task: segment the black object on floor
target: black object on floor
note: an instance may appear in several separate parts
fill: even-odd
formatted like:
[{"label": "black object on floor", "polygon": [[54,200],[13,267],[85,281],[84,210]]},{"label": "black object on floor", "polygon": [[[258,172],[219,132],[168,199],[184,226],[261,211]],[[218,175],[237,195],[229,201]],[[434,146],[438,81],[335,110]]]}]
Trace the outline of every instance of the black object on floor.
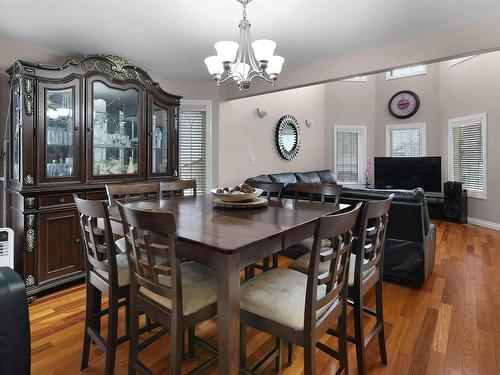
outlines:
[{"label": "black object on floor", "polygon": [[10,268],[6,267],[0,267],[0,375],[28,375],[31,371],[31,354],[30,331],[25,283],[17,273]]}]

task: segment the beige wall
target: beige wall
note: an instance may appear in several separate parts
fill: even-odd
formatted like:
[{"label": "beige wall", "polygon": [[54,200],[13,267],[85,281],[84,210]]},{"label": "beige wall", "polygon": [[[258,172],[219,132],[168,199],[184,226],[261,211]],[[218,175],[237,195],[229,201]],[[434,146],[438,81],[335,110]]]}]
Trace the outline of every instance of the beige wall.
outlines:
[{"label": "beige wall", "polygon": [[[367,132],[367,140],[374,139],[375,135],[375,93],[376,83],[375,76],[369,76],[366,82],[345,82],[341,81],[325,84],[325,166],[330,169],[334,170],[334,125],[342,125],[366,126]],[[366,161],[372,161],[375,151],[374,142],[367,142],[367,154]]]},{"label": "beige wall", "polygon": [[[219,186],[225,186],[238,184],[250,177],[265,173],[297,171],[306,171],[324,167],[325,91],[324,85],[318,85],[232,101],[222,103],[220,107],[219,158]],[[297,157],[291,161],[281,158],[276,149],[274,136],[276,125],[281,117],[287,114],[293,115],[299,121],[300,129],[301,146]],[[257,107],[268,109],[268,115],[263,119],[259,118],[256,111]],[[305,120],[314,120],[314,124],[310,128],[305,125]],[[250,164],[252,156],[256,164]]]}]

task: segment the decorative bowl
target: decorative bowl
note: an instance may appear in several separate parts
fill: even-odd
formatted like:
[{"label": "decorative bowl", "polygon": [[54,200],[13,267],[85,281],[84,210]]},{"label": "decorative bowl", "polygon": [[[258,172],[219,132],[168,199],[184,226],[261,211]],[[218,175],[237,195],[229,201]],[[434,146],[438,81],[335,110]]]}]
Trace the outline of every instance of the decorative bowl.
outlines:
[{"label": "decorative bowl", "polygon": [[252,193],[241,193],[237,192],[232,194],[226,193],[217,193],[217,189],[212,189],[211,192],[213,196],[225,202],[240,202],[251,201],[258,197],[263,193],[263,189],[257,189]]}]

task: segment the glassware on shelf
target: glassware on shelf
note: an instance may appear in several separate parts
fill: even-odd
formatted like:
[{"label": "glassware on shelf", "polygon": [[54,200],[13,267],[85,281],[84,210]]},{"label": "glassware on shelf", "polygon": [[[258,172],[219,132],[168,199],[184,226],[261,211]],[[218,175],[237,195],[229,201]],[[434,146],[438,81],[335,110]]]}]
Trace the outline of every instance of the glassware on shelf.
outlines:
[{"label": "glassware on shelf", "polygon": [[153,110],[153,118],[152,125],[154,130],[152,144],[153,146],[152,151],[152,169],[153,173],[164,173],[168,171],[168,151],[167,147],[168,139],[168,129],[169,123],[168,110],[159,106],[154,103]]},{"label": "glassware on shelf", "polygon": [[45,99],[46,113],[46,127],[45,131],[46,155],[46,160],[53,161],[46,164],[46,177],[69,177],[74,176],[73,161],[75,156],[74,137],[73,93],[73,89],[69,88],[60,90],[52,89],[47,90]]},{"label": "glassware on shelf", "polygon": [[92,142],[93,152],[93,175],[106,175],[137,174],[139,153],[138,130],[139,95],[136,89],[119,90],[106,86],[103,82],[97,81],[93,83],[93,118],[92,122],[93,130]]}]

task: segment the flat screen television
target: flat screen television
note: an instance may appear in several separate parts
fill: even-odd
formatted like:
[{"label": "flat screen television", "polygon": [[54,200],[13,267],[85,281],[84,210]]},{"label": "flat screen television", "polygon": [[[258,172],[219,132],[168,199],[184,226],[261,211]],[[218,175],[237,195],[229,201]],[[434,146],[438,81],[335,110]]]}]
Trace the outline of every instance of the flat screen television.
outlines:
[{"label": "flat screen television", "polygon": [[396,189],[413,189],[418,187],[422,188],[427,192],[442,192],[441,175],[441,157],[375,157],[374,162],[374,180],[375,188],[379,188],[384,189],[388,187]]}]

